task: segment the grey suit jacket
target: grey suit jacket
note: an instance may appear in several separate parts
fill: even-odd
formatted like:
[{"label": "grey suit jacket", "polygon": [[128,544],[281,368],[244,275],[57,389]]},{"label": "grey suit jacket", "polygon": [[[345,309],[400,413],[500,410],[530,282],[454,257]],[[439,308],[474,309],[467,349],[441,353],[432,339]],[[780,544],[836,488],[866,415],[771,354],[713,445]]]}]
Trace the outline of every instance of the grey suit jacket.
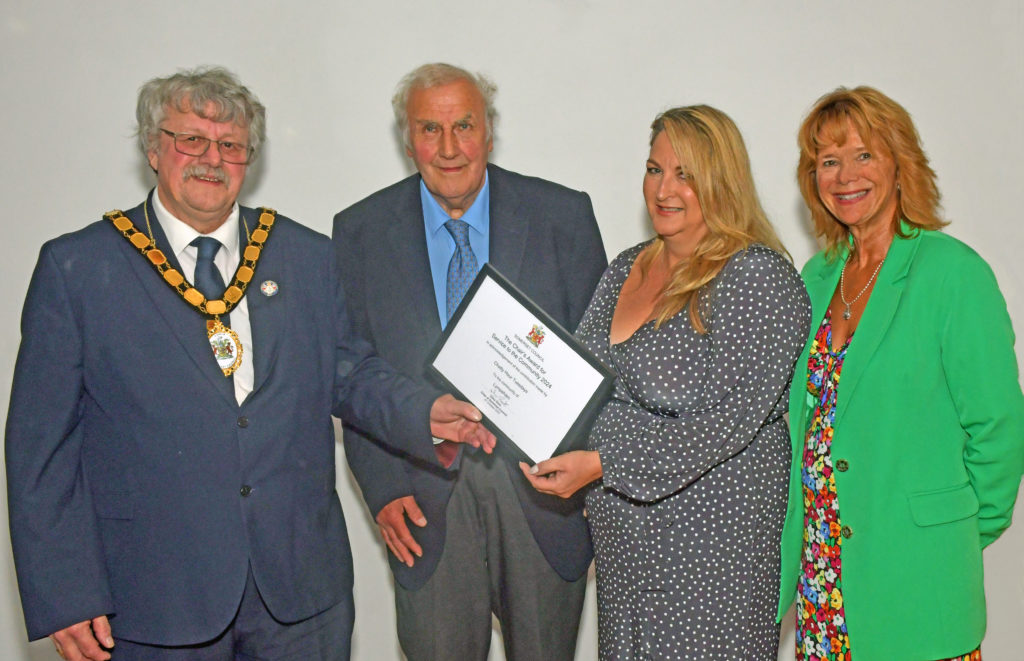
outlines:
[{"label": "grey suit jacket", "polygon": [[[183,645],[208,641],[226,629],[240,604],[249,566],[271,614],[285,623],[304,619],[351,597],[352,568],[345,525],[335,489],[333,411],[427,462],[435,461],[429,435],[429,409],[434,396],[394,373],[350,327],[330,240],[279,215],[247,295],[254,343],[255,388],[240,406],[212,357],[203,317],[167,286],[145,258],[105,219],[44,244],[26,299],[6,433],[8,497],[14,555],[29,636],[35,639],[89,618],[108,613],[116,636],[150,644]],[[275,297],[260,295],[260,282],[270,279],[280,286]],[[126,213],[138,228],[146,229],[142,205]],[[256,211],[243,207],[240,223],[256,228]],[[169,252],[158,223],[152,224],[158,247]]]},{"label": "grey suit jacket", "polygon": [[[355,327],[372,343],[380,355],[409,377],[423,379],[427,355],[441,334],[426,245],[418,174],[373,194],[335,216],[333,237]],[[550,182],[506,171],[492,164],[488,166],[490,193],[490,262],[571,332],[581,317],[607,263],[589,196]],[[458,460],[449,471],[439,470],[410,456],[368,442],[356,428],[346,425],[344,437],[347,458],[372,515],[396,498],[413,494],[430,524],[411,530],[425,553],[410,569],[388,553],[395,579],[411,590],[423,585],[435,569],[445,542],[445,510],[458,472]],[[575,580],[585,572],[593,556],[580,498],[565,500],[535,492],[512,462],[506,462],[530,528],[547,561],[565,580]]]}]

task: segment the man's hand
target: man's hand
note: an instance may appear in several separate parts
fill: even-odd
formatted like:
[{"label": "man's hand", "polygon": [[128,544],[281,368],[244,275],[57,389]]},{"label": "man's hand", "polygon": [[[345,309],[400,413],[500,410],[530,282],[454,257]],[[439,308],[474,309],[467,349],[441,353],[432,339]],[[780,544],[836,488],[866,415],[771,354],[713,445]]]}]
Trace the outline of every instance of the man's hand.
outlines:
[{"label": "man's hand", "polygon": [[519,466],[534,488],[539,492],[568,498],[581,488],[602,477],[603,473],[599,454],[595,451],[572,451],[541,462],[531,467],[524,462],[519,462]]},{"label": "man's hand", "polygon": [[430,424],[432,436],[466,444],[483,449],[487,454],[492,452],[496,442],[495,436],[484,427],[480,422],[482,415],[478,409],[470,404],[456,399],[450,394],[445,394],[434,401],[430,413]]},{"label": "man's hand", "polygon": [[405,521],[406,515],[417,527],[425,527],[427,522],[413,496],[405,496],[397,499],[384,506],[376,517],[381,534],[389,549],[398,559],[409,567],[413,567],[414,561],[413,555],[422,558],[422,549],[412,535]]},{"label": "man's hand", "polygon": [[106,650],[114,647],[114,641],[112,637],[108,618],[104,615],[96,618],[78,623],[50,635],[59,655],[68,661],[106,661],[111,659],[111,654]]}]

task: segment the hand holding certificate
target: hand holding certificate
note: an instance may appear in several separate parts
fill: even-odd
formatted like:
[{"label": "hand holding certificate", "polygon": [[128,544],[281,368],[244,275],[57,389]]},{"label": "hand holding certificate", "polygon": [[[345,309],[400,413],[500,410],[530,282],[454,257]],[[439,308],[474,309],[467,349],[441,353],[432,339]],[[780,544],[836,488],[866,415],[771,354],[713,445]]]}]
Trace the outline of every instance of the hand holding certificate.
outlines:
[{"label": "hand holding certificate", "polygon": [[526,478],[537,491],[563,498],[569,498],[582,488],[603,476],[603,469],[598,451],[576,450],[539,462],[531,467],[523,461],[518,465]]},{"label": "hand holding certificate", "polygon": [[498,448],[513,445],[518,457],[537,462],[563,451],[588,429],[591,420],[612,387],[613,374],[568,333],[491,266],[485,264],[448,325],[430,361],[430,368],[446,385],[480,410],[489,426],[503,442]]}]

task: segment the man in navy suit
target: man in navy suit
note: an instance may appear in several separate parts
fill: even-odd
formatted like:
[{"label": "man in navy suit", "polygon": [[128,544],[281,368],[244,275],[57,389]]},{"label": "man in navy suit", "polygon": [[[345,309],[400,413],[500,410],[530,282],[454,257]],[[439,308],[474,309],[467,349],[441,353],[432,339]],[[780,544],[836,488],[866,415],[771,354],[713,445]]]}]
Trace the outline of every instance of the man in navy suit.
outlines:
[{"label": "man in navy suit", "polygon": [[242,208],[235,202],[249,164],[264,140],[264,107],[231,73],[217,68],[188,71],[150,81],[139,90],[139,141],[158,182],[144,203],[44,244],[27,296],[6,434],[7,479],[13,548],[29,637],[50,636],[65,659],[122,660],[348,659],[353,616],[351,556],[335,484],[332,413],[420,461],[437,464],[430,433],[491,449],[493,441],[473,407],[425,389],[391,370],[352,329],[330,240],[268,209]]},{"label": "man in navy suit", "polygon": [[[399,85],[393,101],[396,119],[418,173],[370,196],[336,215],[333,234],[343,281],[353,307],[353,323],[385,359],[411,378],[423,379],[426,359],[463,292],[457,287],[488,261],[569,330],[574,330],[607,263],[588,195],[546,181],[522,176],[487,163],[493,140],[495,86],[485,78],[446,64],[427,64],[409,73]],[[416,456],[367,439],[363,431],[347,425],[344,435],[346,455],[387,546],[394,576],[399,640],[409,660],[487,659],[492,611],[501,622],[506,658],[534,661],[572,659],[592,550],[579,499],[564,501],[533,491],[513,462],[477,453],[456,453],[443,442],[436,447],[448,468],[444,471]]]}]

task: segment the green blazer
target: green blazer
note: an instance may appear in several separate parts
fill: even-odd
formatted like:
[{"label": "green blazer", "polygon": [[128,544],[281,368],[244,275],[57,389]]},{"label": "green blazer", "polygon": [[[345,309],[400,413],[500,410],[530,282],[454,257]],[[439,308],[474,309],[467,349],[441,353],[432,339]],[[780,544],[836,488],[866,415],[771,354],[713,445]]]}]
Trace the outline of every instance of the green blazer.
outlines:
[{"label": "green blazer", "polygon": [[[1013,347],[1014,337],[1004,300],[989,266],[967,245],[938,231],[913,231],[904,224],[908,238],[895,238],[847,352],[839,384],[832,447],[840,520],[851,534],[842,540],[842,590],[852,653],[856,659],[941,659],[975,650],[984,636],[985,620],[982,550],[1008,528],[1024,467],[1024,404]],[[830,262],[821,252],[809,261],[802,273],[811,299],[814,324],[808,344],[798,360],[790,394],[792,457],[788,512],[782,539],[782,576],[779,612],[780,619],[795,596],[803,543],[802,453],[813,401],[806,388],[809,347],[838,282],[846,251]]]}]

